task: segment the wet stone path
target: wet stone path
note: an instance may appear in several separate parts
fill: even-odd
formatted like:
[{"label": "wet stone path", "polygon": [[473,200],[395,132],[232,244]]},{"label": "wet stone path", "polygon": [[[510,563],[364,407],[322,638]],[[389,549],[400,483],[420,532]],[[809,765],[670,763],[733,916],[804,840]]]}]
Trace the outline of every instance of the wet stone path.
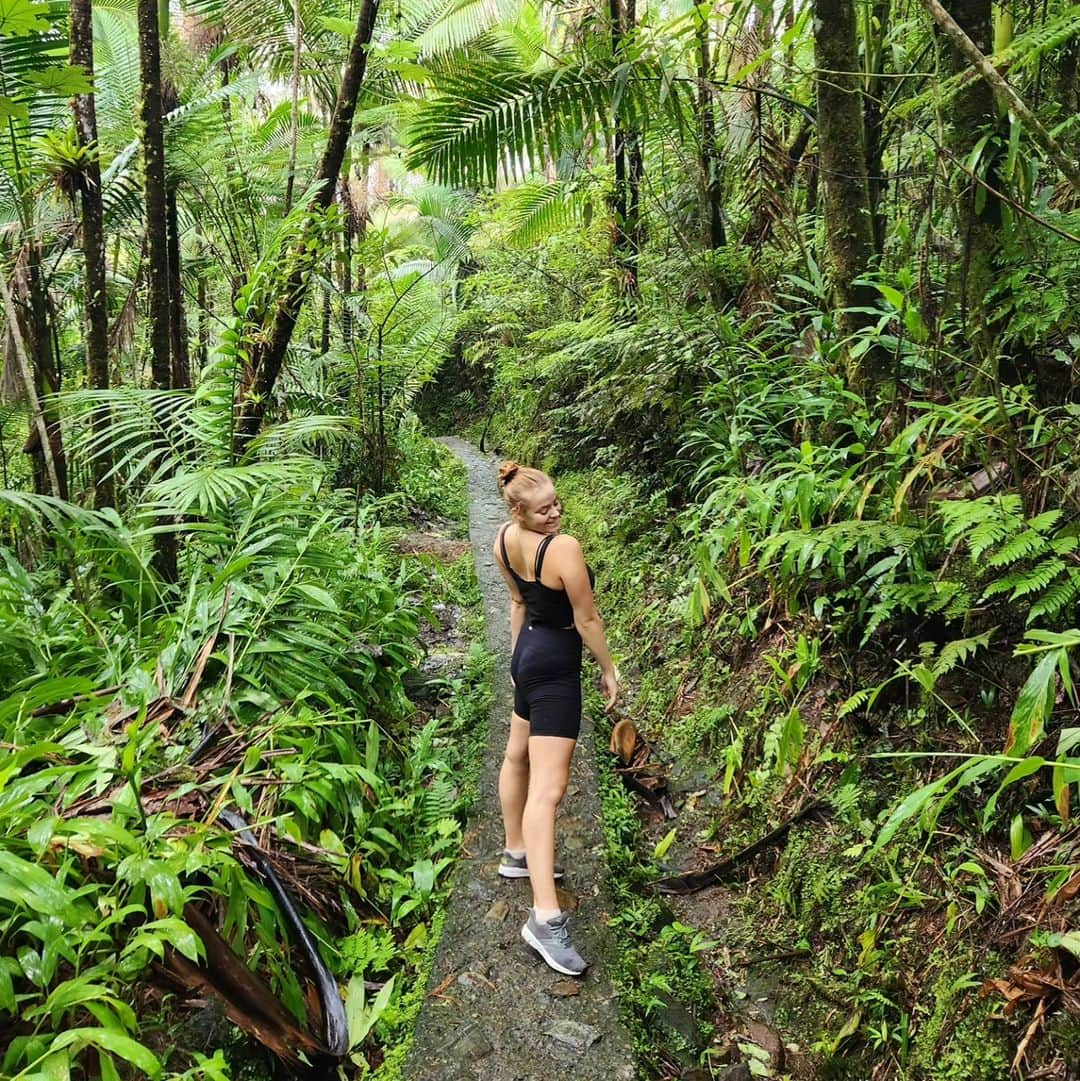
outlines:
[{"label": "wet stone path", "polygon": [[[583,979],[567,978],[549,969],[519,936],[531,902],[528,880],[503,880],[496,872],[503,839],[496,784],[513,701],[509,675],[509,631],[506,589],[490,550],[493,539],[506,514],[496,486],[497,461],[461,440],[448,438],[442,441],[467,464],[471,538],[485,606],[488,644],[495,656],[494,692],[477,802],[465,839],[465,854],[457,869],[448,917],[403,1077],[412,1081],[632,1081],[637,1076],[628,1035],[618,1019],[616,993],[606,973],[614,951],[607,922],[600,812],[589,752],[591,726],[585,717],[581,744],[574,755],[569,786],[557,824],[557,856],[566,867],[564,907],[572,911],[571,926],[575,944],[591,966]],[[586,660],[587,674],[596,666]]]}]

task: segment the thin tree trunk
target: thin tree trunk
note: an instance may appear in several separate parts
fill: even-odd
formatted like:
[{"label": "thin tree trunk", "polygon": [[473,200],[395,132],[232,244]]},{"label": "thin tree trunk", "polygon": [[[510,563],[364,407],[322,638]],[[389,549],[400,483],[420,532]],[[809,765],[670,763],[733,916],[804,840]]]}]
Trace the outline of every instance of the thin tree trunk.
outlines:
[{"label": "thin tree trunk", "polygon": [[171,376],[173,388],[190,388],[192,384],[188,343],[188,332],[182,280],[182,262],[177,200],[175,189],[166,190],[168,263],[169,281]]},{"label": "thin tree trunk", "polygon": [[206,365],[209,352],[209,321],[212,314],[211,299],[208,292],[206,274],[202,269],[196,269],[196,291],[198,312],[196,362],[200,369]]},{"label": "thin tree trunk", "polygon": [[[325,356],[330,350],[332,314],[331,293],[330,288],[323,288],[323,304],[321,322],[321,332],[319,350],[320,355]],[[332,267],[332,262],[328,270],[328,278]]]},{"label": "thin tree trunk", "polygon": [[284,291],[274,307],[275,315],[270,335],[253,350],[251,390],[242,404],[237,429],[237,450],[242,451],[259,431],[300,312],[307,294],[313,262],[312,254],[306,250],[307,240],[316,226],[317,218],[330,205],[347,147],[358,97],[366,67],[367,51],[373,34],[379,0],[362,0],[324,153],[315,178],[318,189],[309,226],[293,254],[293,269]]},{"label": "thin tree trunk", "polygon": [[[874,299],[873,289],[855,283],[870,267],[875,256],[872,213],[867,178],[867,164],[853,0],[814,0],[813,8],[819,161],[824,192],[824,210],[834,296],[838,309],[867,307]],[[855,392],[870,396],[889,378],[888,357],[871,349],[858,360],[848,357],[848,381]],[[865,324],[867,317],[853,311],[839,311],[837,319],[850,332]]]},{"label": "thin tree trunk", "polygon": [[343,216],[341,243],[340,287],[342,294],[341,325],[343,342],[346,348],[351,348],[353,341],[353,319],[350,304],[353,291],[352,268],[352,241],[354,228],[353,213],[347,166],[344,174],[338,181],[338,197]]},{"label": "thin tree trunk", "polygon": [[702,198],[702,242],[707,248],[715,250],[727,244],[722,213],[721,161],[717,145],[715,103],[712,84],[712,61],[710,53],[709,32],[710,24],[707,16],[700,14],[697,29],[698,59],[698,89],[696,105],[698,113],[698,130],[700,142],[699,161]]},{"label": "thin tree trunk", "polygon": [[[994,284],[994,263],[999,250],[1002,216],[1000,200],[991,192],[986,191],[964,172],[958,172],[957,198],[960,241],[963,247],[959,296],[963,320],[969,328],[977,370],[991,377],[995,367],[996,331],[988,317],[987,294]],[[957,95],[950,106],[953,152],[960,161],[968,161],[979,140],[999,126],[993,91],[987,81],[971,80]],[[993,40],[993,14],[990,0],[952,0],[950,20],[977,49],[991,49]],[[981,161],[975,170],[995,188],[1001,190],[1001,183],[997,176],[995,148],[988,144],[983,149],[984,156],[992,156],[990,162]],[[943,34],[950,45],[952,71],[958,74],[969,70],[968,57],[957,41],[943,30]]]},{"label": "thin tree trunk", "polygon": [[157,389],[169,389],[172,385],[170,327],[169,272],[167,213],[162,108],[160,45],[158,34],[158,0],[138,0],[138,12],[141,82],[141,100],[140,117],[143,129],[144,189],[152,385]]},{"label": "thin tree trunk", "polygon": [[299,131],[298,110],[300,74],[301,42],[300,0],[293,0],[294,48],[291,95],[291,115],[290,154],[284,206],[287,215],[292,208],[296,171]]},{"label": "thin tree trunk", "polygon": [[[141,96],[140,117],[143,129],[144,191],[152,386],[161,391],[171,387],[169,269],[167,223],[158,0],[138,0],[137,18],[139,39]],[[155,568],[165,581],[175,581],[177,577],[177,550],[175,533],[166,531],[156,535]]]},{"label": "thin tree trunk", "polygon": [[[614,114],[612,120],[612,141],[614,180],[611,202],[613,214],[613,250],[621,294],[628,302],[633,303],[638,295],[638,266],[637,251],[640,241],[638,224],[641,159],[635,132],[628,130]],[[622,55],[626,33],[633,26],[632,17],[624,12],[622,0],[609,0],[609,14],[612,55],[617,58]]]},{"label": "thin tree trunk", "polygon": [[[358,245],[363,246],[371,219],[369,207],[369,193],[371,169],[371,143],[364,142],[361,154],[358,180],[359,186],[359,197],[350,183],[350,208],[353,218],[353,234]],[[362,295],[366,293],[366,277],[364,264],[362,256],[357,263],[353,288],[356,293]]]},{"label": "thin tree trunk", "polygon": [[48,436],[48,446],[40,444],[40,433],[36,428],[31,431],[26,449],[35,461],[36,490],[44,493],[49,466],[51,457],[60,499],[69,499],[66,456],[64,451],[60,416],[52,396],[61,390],[62,373],[54,358],[52,326],[45,282],[42,274],[40,245],[32,239],[26,249],[25,277],[28,312],[29,345],[34,367],[37,393]]},{"label": "thin tree trunk", "polygon": [[31,410],[38,443],[40,447],[51,494],[57,498],[62,498],[62,489],[56,463],[53,456],[47,421],[39,397],[34,373],[8,282],[6,273],[0,272],[0,290],[5,318],[12,341],[22,383]]},{"label": "thin tree trunk", "polygon": [[887,39],[891,0],[874,0],[865,13],[868,23],[865,45],[867,71],[864,101],[864,115],[867,151],[868,187],[872,215],[875,250],[883,251],[887,220],[886,207],[887,185],[884,173],[884,131],[882,103],[884,84],[885,43]]},{"label": "thin tree trunk", "polygon": [[[100,164],[97,148],[96,106],[93,93],[75,95],[73,103],[77,145],[89,152],[87,163],[79,178],[83,252],[85,263],[85,343],[88,385],[95,390],[109,390],[109,372],[108,311],[106,285],[106,262]],[[94,408],[90,422],[97,438],[97,448],[92,463],[96,506],[112,505],[116,499],[111,476],[112,457],[108,445],[110,415],[107,407]],[[71,63],[82,67],[91,79],[94,71],[91,0],[71,0],[70,17]]]}]

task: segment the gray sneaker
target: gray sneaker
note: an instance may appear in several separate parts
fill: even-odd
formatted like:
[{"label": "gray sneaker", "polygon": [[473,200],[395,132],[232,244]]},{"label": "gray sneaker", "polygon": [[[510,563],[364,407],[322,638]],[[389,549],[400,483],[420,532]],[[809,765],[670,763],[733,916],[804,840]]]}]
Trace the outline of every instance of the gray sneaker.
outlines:
[{"label": "gray sneaker", "polygon": [[[525,856],[519,858],[512,856],[509,852],[504,850],[501,857],[498,870],[499,875],[505,878],[515,879],[529,877],[529,872]],[[554,879],[561,879],[564,875],[564,870],[561,864],[554,862]]]},{"label": "gray sneaker", "polygon": [[522,937],[541,957],[549,967],[564,975],[577,976],[583,975],[588,965],[572,946],[568,929],[568,914],[564,912],[559,917],[541,924],[535,919],[535,913],[531,912],[529,918],[521,931]]}]

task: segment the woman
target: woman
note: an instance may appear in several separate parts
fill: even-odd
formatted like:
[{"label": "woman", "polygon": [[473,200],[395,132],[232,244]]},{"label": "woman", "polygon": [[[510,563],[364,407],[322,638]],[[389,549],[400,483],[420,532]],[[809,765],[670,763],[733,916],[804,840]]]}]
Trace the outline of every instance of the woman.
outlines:
[{"label": "woman", "polygon": [[545,473],[507,461],[499,470],[499,484],[513,521],[502,527],[494,542],[494,556],[509,588],[514,706],[499,785],[506,845],[498,871],[503,877],[531,877],[533,908],[521,934],[551,968],[566,975],[582,975],[588,966],[571,944],[566,914],[560,911],[554,879],[562,873],[554,861],[554,827],[556,811],[567,786],[570,762],[580,728],[582,641],[599,663],[606,710],[615,705],[617,678],[593,596],[594,577],[575,538],[559,533],[561,509],[552,481]]}]

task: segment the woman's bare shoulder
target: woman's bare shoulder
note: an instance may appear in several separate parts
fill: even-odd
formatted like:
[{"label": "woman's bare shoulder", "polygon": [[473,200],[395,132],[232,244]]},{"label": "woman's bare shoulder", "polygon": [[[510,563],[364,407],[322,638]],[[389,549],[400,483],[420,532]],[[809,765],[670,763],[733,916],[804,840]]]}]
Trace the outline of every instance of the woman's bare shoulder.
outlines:
[{"label": "woman's bare shoulder", "polygon": [[582,558],[582,548],[580,543],[573,535],[559,532],[549,546],[551,551],[563,558],[569,559]]}]

